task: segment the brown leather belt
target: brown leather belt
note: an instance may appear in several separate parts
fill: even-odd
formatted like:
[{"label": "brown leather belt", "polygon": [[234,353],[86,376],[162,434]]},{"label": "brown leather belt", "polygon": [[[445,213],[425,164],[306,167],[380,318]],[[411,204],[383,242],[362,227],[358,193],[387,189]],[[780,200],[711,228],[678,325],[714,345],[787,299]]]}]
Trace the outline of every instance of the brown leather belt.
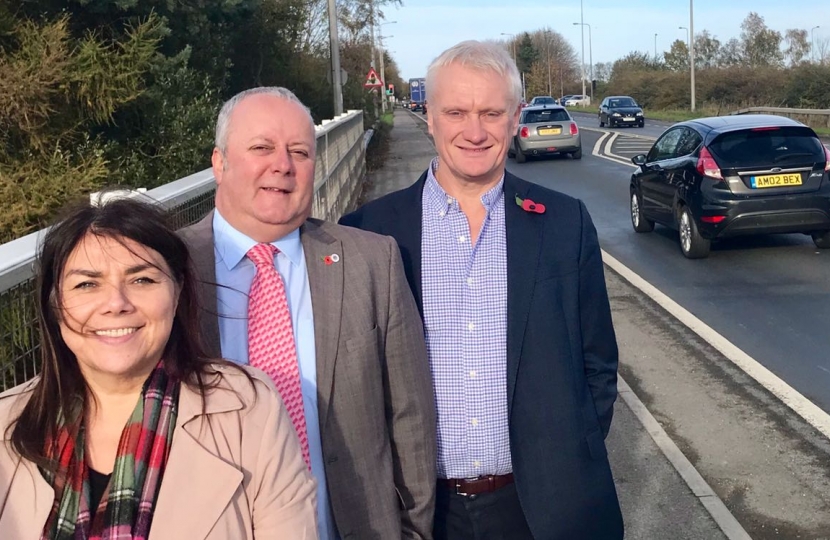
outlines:
[{"label": "brown leather belt", "polygon": [[481,476],[476,478],[460,479],[438,479],[439,484],[452,490],[457,494],[466,496],[473,495],[478,495],[484,493],[491,493],[514,482],[514,477],[511,472],[510,474],[497,476],[495,475]]}]

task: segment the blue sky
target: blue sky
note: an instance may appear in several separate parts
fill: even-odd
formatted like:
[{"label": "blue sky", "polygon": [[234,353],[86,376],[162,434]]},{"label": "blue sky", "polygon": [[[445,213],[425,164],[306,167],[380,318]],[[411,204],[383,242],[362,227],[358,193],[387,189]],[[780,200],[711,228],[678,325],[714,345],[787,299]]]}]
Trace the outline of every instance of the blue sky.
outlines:
[{"label": "blue sky", "polygon": [[[398,21],[381,27],[382,34],[390,36],[384,42],[398,63],[405,79],[423,76],[429,63],[445,49],[464,39],[509,39],[500,33],[518,33],[549,26],[564,36],[580,55],[580,27],[571,23],[580,21],[580,0],[404,0],[404,5],[397,8],[385,8],[386,21]],[[683,0],[583,0],[584,21],[592,26],[593,63],[613,61],[634,50],[653,53],[656,32],[658,54],[667,49],[675,39],[686,39],[686,31],[677,27],[689,25],[689,1]],[[696,33],[706,29],[723,42],[740,35],[740,24],[750,11],[759,12],[769,27],[782,32],[789,28],[800,28],[808,30],[817,24],[823,27],[814,31],[815,38],[830,38],[830,0],[694,0]],[[588,28],[585,28],[585,62],[589,61]]]}]

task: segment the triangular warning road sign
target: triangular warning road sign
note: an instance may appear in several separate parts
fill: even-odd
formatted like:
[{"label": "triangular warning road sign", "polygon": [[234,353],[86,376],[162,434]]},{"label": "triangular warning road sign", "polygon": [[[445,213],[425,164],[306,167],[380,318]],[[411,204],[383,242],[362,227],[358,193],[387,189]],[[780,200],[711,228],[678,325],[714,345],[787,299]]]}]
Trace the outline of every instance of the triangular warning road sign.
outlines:
[{"label": "triangular warning road sign", "polygon": [[383,88],[384,85],[373,68],[370,68],[369,72],[368,72],[364,86],[366,88]]}]

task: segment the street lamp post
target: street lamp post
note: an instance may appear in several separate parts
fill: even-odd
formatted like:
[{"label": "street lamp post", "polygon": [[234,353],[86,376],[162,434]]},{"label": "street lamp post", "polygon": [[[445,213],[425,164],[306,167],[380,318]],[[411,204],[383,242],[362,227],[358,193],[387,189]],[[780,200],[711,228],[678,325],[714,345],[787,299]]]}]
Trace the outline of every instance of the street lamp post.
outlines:
[{"label": "street lamp post", "polygon": [[592,34],[591,25],[588,23],[576,23],[575,21],[574,25],[587,26],[589,31],[589,47],[590,79],[591,79],[590,90],[591,103],[593,104],[594,98],[594,86],[593,82],[594,78],[593,70],[592,51]]},{"label": "street lamp post", "polygon": [[546,40],[546,51],[548,74],[548,95],[553,96],[552,89],[551,72],[550,51],[550,47],[551,41],[549,33],[549,29],[546,28],[544,32]]},{"label": "street lamp post", "polygon": [[515,46],[515,34],[502,32],[501,35],[504,36],[509,36],[512,38],[511,41],[514,63],[517,63],[516,51]]},{"label": "street lamp post", "polygon": [[334,115],[339,117],[343,112],[343,105],[339,43],[337,21],[336,3],[335,0],[328,0],[329,31],[331,56],[331,62],[333,93],[333,103]]},{"label": "street lamp post", "polygon": [[695,111],[696,104],[695,89],[695,65],[694,42],[694,15],[693,0],[690,0],[690,17],[689,32],[690,54],[690,74],[691,96],[691,111]]},{"label": "street lamp post", "polygon": [[585,87],[585,75],[584,38],[584,17],[583,0],[580,0],[580,18],[581,36],[582,58],[582,94],[583,98],[586,94]]},{"label": "street lamp post", "polygon": [[656,63],[657,61],[657,39],[658,35],[656,32],[654,35],[654,57]]},{"label": "street lamp post", "polygon": [[819,28],[821,27],[817,25],[812,28],[810,32],[811,34],[811,59],[814,63],[815,61],[815,47],[814,34],[814,30]]}]

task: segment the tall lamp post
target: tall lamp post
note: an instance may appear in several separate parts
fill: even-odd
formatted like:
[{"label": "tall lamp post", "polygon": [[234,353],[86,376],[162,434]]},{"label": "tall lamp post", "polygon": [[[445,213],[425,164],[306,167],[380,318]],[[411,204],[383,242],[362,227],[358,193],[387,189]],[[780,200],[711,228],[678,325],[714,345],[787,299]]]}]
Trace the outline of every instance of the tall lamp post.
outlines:
[{"label": "tall lamp post", "polygon": [[[384,44],[382,39],[394,37],[390,35],[384,36],[379,31],[378,35],[380,46],[380,78],[384,85],[381,89],[380,99],[381,97],[381,106],[382,112],[386,113],[386,106],[387,102],[386,95],[386,84],[384,68],[385,70]],[[396,21],[390,21],[388,22],[382,23],[378,26],[381,26],[398,23]]]},{"label": "tall lamp post", "polygon": [[594,86],[593,82],[594,78],[593,70],[592,51],[592,36],[591,25],[587,23],[576,23],[575,21],[574,25],[587,26],[589,31],[589,47],[590,79],[591,79],[590,90],[591,103],[593,104],[594,98]]},{"label": "tall lamp post", "polygon": [[689,31],[690,35],[689,39],[690,45],[690,74],[691,96],[691,111],[695,111],[696,104],[695,87],[695,65],[694,42],[694,11],[693,4],[694,0],[690,0],[690,18]]},{"label": "tall lamp post", "polygon": [[686,31],[687,38],[686,43],[688,47],[689,44],[689,30],[687,27],[681,26],[677,28],[680,29],[682,29]]},{"label": "tall lamp post", "polygon": [[329,30],[332,78],[334,115],[339,117],[343,112],[343,104],[341,74],[339,43],[337,21],[336,3],[335,0],[328,0]]},{"label": "tall lamp post", "polygon": [[814,30],[819,28],[821,27],[817,25],[812,28],[810,32],[811,34],[811,59],[814,63],[815,61],[815,47],[814,34]]},{"label": "tall lamp post", "polygon": [[658,35],[656,32],[654,35],[654,57],[656,63],[657,61],[657,39]]},{"label": "tall lamp post", "polygon": [[550,49],[551,39],[549,33],[549,29],[546,28],[544,31],[546,42],[546,50],[548,74],[548,95],[553,96],[552,89],[551,72],[550,53]]},{"label": "tall lamp post", "polygon": [[581,31],[582,63],[582,94],[583,98],[586,94],[585,87],[585,74],[584,37],[584,4],[583,0],[580,0],[580,23]]},{"label": "tall lamp post", "polygon": [[517,61],[515,43],[515,34],[502,32],[501,35],[504,36],[509,36],[512,38],[511,41],[514,63],[517,63]]}]

